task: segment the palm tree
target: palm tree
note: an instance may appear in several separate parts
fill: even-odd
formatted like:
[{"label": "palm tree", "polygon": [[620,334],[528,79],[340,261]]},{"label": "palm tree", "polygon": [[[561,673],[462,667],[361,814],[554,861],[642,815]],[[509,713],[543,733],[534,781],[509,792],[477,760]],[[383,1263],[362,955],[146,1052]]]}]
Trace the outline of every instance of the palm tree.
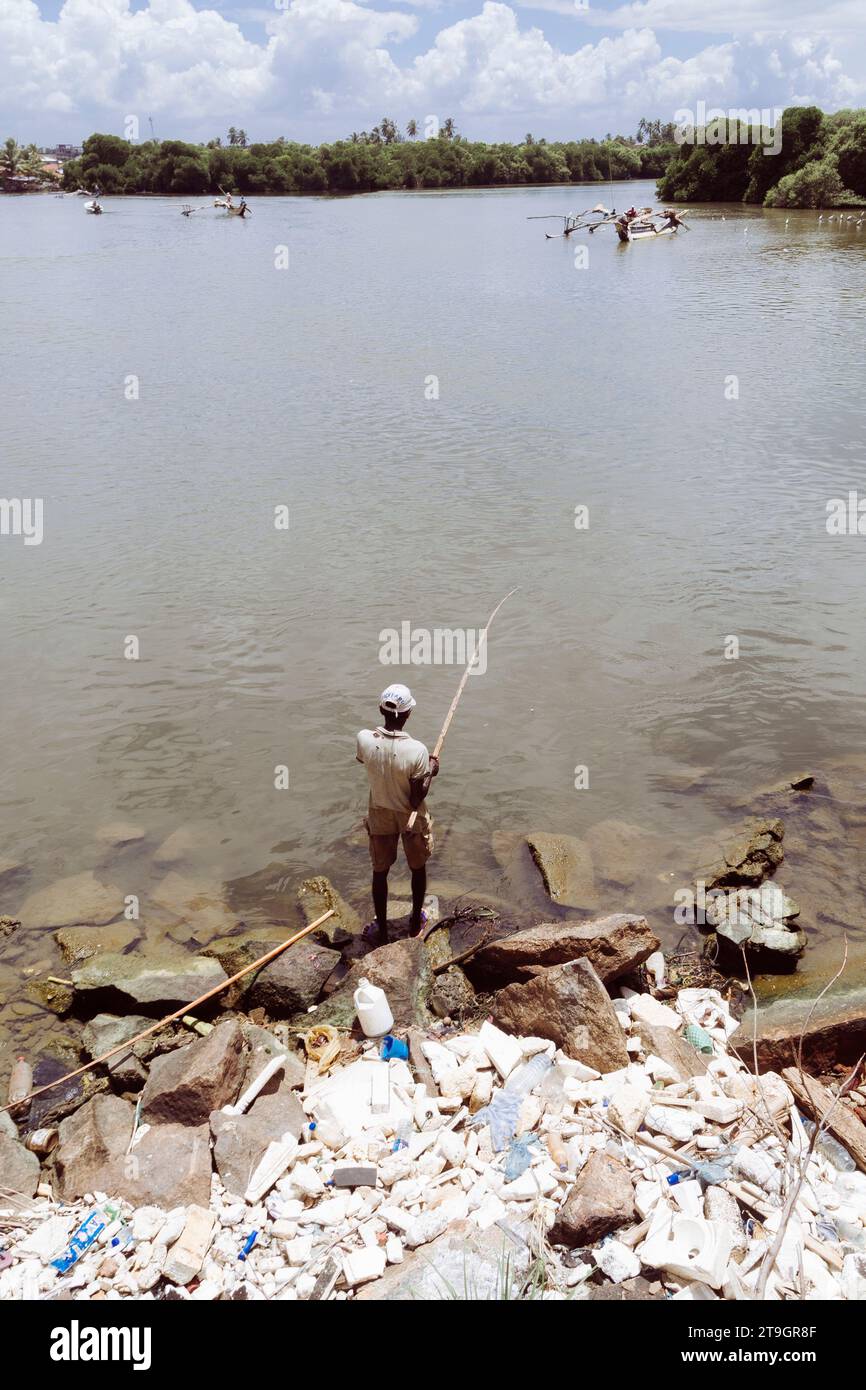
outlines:
[{"label": "palm tree", "polygon": [[442,133],[446,139],[453,139],[456,134],[456,125],[454,119],[449,116],[444,122],[442,126]]},{"label": "palm tree", "polygon": [[0,160],[2,163],[3,171],[8,177],[13,177],[19,172],[23,151],[14,138],[8,137],[5,142]]},{"label": "palm tree", "polygon": [[407,135],[410,139],[415,140],[417,136],[417,121],[413,118],[408,121],[406,128]]}]

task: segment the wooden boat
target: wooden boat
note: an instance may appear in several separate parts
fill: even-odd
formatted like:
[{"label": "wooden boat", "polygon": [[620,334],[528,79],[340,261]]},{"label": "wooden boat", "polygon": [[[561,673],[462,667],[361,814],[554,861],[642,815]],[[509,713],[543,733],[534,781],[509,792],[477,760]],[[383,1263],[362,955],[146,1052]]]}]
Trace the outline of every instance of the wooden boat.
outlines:
[{"label": "wooden boat", "polygon": [[95,198],[84,204],[84,210],[88,213],[96,215],[102,214],[103,210],[98,201]]},{"label": "wooden boat", "polygon": [[664,210],[653,214],[647,209],[642,209],[636,217],[623,216],[614,222],[620,242],[625,243],[657,239],[677,232],[681,226],[688,230],[680,215],[674,211]]},{"label": "wooden boat", "polygon": [[[554,234],[545,233],[546,239],[554,239],[567,238],[575,232],[587,228],[592,231],[613,214],[602,205],[598,204],[594,208],[585,210],[578,214],[556,214],[532,216],[526,220],[558,220],[563,222],[563,231]],[[594,223],[581,221],[589,215],[600,215],[602,220]]]}]

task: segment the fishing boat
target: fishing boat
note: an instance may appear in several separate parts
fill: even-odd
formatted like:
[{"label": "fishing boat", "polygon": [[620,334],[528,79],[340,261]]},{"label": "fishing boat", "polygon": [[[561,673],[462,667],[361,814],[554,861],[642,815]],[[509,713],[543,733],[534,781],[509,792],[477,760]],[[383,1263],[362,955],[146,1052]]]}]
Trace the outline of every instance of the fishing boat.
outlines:
[{"label": "fishing boat", "polygon": [[99,202],[95,198],[84,204],[84,209],[86,213],[97,215],[102,214],[103,210]]},{"label": "fishing boat", "polygon": [[626,244],[639,241],[654,240],[666,236],[676,234],[680,227],[688,229],[679,213],[668,209],[653,213],[650,209],[642,209],[638,214],[631,216],[627,213],[616,220],[615,225],[620,242]]},{"label": "fishing boat", "polygon": [[[578,214],[555,214],[530,216],[527,220],[557,220],[563,222],[563,230],[558,233],[545,233],[546,239],[554,239],[567,238],[575,232],[587,228],[591,231],[611,217],[614,213],[598,203],[594,208],[585,210]],[[600,220],[593,222],[584,222],[583,218],[595,216]]]},{"label": "fishing boat", "polygon": [[232,195],[223,191],[221,197],[214,200],[214,207],[225,211],[227,215],[233,216],[244,217],[252,214],[246,202],[242,196],[240,202],[235,205]]}]

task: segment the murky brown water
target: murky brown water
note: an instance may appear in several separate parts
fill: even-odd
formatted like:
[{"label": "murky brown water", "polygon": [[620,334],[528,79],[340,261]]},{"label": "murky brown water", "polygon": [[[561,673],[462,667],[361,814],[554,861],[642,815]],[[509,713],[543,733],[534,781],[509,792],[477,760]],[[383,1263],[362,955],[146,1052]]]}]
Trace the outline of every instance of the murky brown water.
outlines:
[{"label": "murky brown water", "polygon": [[[0,535],[3,676],[2,857],[21,868],[0,876],[0,912],[18,913],[30,893],[91,869],[121,895],[140,895],[147,934],[157,938],[192,910],[199,936],[227,920],[214,901],[231,882],[228,918],[297,920],[296,885],[326,872],[365,917],[368,863],[358,826],[366,794],[352,744],[389,679],[407,679],[419,699],[412,730],[431,744],[460,675],[457,665],[383,666],[378,657],[385,628],[478,628],[506,589],[521,586],[496,621],[485,675],[472,678],[449,738],[434,804],[439,840],[431,886],[449,900],[464,890],[499,895],[525,915],[549,910],[532,869],[508,881],[490,843],[495,832],[549,829],[623,846],[600,822],[623,821],[644,831],[616,884],[599,872],[599,908],[643,908],[673,937],[671,890],[692,867],[695,842],[734,827],[752,792],[804,767],[827,773],[823,813],[791,818],[786,874],[812,938],[806,970],[836,951],[843,922],[860,953],[861,854],[866,812],[863,537],[827,535],[826,502],[862,485],[862,327],[866,233],[819,224],[816,215],[705,207],[692,214],[693,231],[648,248],[592,238],[588,268],[575,269],[575,240],[547,242],[528,214],[584,206],[585,190],[538,189],[344,200],[256,200],[252,219],[181,218],[176,201],[108,199],[103,219],[86,218],[77,199],[0,199],[0,291],[11,358],[4,373],[4,495],[44,498],[43,544]],[[32,1042],[49,1021],[23,994],[23,969],[65,974],[50,933],[27,927],[0,942],[0,1046]],[[144,838],[117,851],[96,839],[100,827],[119,819],[136,823]],[[179,827],[192,827],[192,840],[178,861],[157,863],[154,851]],[[648,185],[616,186],[616,203],[650,201]],[[274,790],[275,766],[289,768],[289,790]],[[289,507],[289,530],[274,529],[277,506]],[[289,270],[274,269],[278,247],[289,246]],[[739,659],[724,659],[728,636],[739,638]],[[589,507],[588,531],[573,524],[579,505]],[[589,788],[575,790],[577,766],[588,767]],[[138,637],[139,659],[124,658],[127,637]]]}]

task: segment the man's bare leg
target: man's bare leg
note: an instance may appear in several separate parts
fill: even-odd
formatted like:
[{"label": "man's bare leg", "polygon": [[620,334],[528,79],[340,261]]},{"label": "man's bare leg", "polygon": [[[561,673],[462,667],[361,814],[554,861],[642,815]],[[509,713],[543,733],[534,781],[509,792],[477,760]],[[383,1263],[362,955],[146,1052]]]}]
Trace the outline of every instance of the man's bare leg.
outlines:
[{"label": "man's bare leg", "polygon": [[422,925],[422,910],[427,888],[427,878],[426,865],[411,871],[412,903],[412,912],[410,922],[410,935],[416,935],[420,932]]},{"label": "man's bare leg", "polygon": [[380,872],[373,872],[372,879],[372,893],[376,922],[383,936],[387,934],[388,877],[388,870]]}]

